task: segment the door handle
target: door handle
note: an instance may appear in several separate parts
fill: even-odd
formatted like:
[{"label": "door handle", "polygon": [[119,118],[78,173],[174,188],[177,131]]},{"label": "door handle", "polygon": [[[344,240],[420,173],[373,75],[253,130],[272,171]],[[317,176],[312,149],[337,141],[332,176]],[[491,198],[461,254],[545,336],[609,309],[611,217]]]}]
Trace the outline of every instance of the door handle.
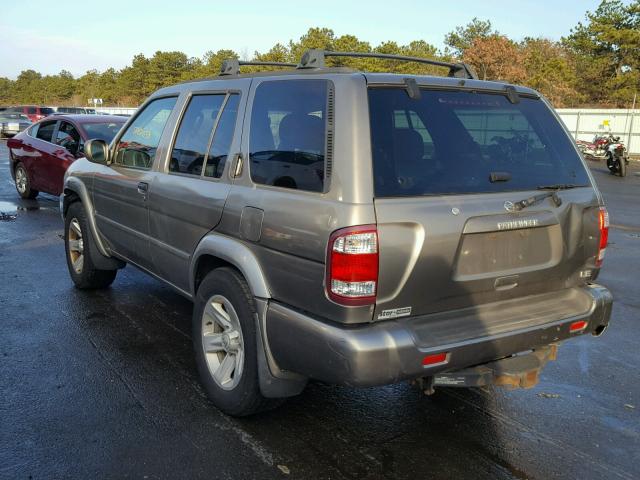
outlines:
[{"label": "door handle", "polygon": [[142,195],[146,198],[148,191],[148,187],[149,187],[148,183],[144,182],[139,182],[137,186],[137,189],[138,193]]}]

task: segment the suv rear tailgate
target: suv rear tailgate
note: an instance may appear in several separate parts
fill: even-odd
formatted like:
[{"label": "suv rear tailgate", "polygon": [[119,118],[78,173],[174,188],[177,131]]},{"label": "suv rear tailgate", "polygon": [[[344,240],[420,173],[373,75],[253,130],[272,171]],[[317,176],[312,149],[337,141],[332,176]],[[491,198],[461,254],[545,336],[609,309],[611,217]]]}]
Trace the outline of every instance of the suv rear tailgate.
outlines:
[{"label": "suv rear tailgate", "polygon": [[517,214],[507,213],[486,215],[486,211],[498,211],[514,194],[502,194],[444,197],[425,199],[381,199],[375,201],[380,245],[380,268],[378,298],[374,319],[384,319],[396,316],[393,312],[402,312],[406,315],[419,315],[473,306],[522,296],[559,290],[584,283],[583,271],[593,270],[593,259],[597,253],[599,233],[597,226],[597,200],[592,189],[584,188],[560,193],[564,203],[553,212],[550,205],[544,204]]},{"label": "suv rear tailgate", "polygon": [[[378,292],[374,320],[421,315],[476,306],[536,294],[557,291],[579,285],[596,276],[595,261],[599,240],[598,217],[599,201],[583,162],[566,132],[544,102],[534,98],[523,98],[515,104],[496,92],[423,90],[420,99],[410,98],[402,88],[379,87],[369,88],[376,216],[378,225],[380,259]],[[517,208],[518,202],[556,184],[558,202],[546,197],[522,209]]]}]

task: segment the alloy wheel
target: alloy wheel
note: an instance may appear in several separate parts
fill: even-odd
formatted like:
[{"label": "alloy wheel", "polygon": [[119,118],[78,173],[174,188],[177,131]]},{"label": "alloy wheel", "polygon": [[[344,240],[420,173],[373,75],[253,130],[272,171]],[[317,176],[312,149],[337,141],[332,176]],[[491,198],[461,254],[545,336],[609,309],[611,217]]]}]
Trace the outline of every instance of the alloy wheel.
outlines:
[{"label": "alloy wheel", "polygon": [[68,240],[68,246],[69,254],[72,266],[75,272],[79,274],[82,272],[84,261],[84,247],[82,231],[78,219],[74,217],[71,220],[69,225]]},{"label": "alloy wheel", "polygon": [[27,178],[25,170],[21,166],[15,170],[15,180],[17,189],[20,194],[24,194],[26,190],[27,186]]},{"label": "alloy wheel", "polygon": [[236,312],[229,300],[221,295],[214,295],[206,303],[202,317],[202,344],[206,362],[210,375],[218,386],[225,390],[231,390],[237,386],[242,375],[244,360],[244,344],[240,322]]}]

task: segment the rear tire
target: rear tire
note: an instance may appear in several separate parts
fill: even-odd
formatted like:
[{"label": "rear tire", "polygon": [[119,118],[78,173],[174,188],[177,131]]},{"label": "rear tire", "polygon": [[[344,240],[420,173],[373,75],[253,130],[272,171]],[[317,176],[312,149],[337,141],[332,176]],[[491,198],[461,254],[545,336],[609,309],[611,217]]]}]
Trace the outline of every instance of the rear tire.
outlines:
[{"label": "rear tire", "polygon": [[69,207],[65,217],[65,233],[64,238],[67,263],[70,275],[76,287],[80,289],[95,289],[108,287],[114,281],[118,270],[103,270],[96,268],[92,258],[92,253],[95,246],[82,202],[74,202]]},{"label": "rear tire", "polygon": [[278,406],[282,401],[265,398],[261,393],[258,374],[257,337],[255,317],[256,313],[254,299],[244,278],[235,269],[224,267],[211,271],[203,280],[199,286],[194,304],[193,317],[193,341],[196,361],[201,381],[211,401],[223,412],[232,416],[247,416]]},{"label": "rear tire", "polygon": [[39,191],[32,188],[30,180],[26,169],[22,163],[18,163],[15,168],[14,174],[15,176],[15,183],[16,189],[20,196],[24,199],[34,199],[39,195]]}]

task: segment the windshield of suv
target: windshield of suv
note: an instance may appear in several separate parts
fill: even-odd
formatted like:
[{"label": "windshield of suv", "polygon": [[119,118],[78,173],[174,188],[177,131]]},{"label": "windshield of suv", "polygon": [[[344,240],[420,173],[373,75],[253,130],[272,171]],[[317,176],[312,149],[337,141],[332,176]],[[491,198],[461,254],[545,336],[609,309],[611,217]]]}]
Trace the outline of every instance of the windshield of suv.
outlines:
[{"label": "windshield of suv", "polygon": [[104,140],[106,143],[110,143],[125,122],[124,119],[121,121],[114,121],[112,120],[107,123],[86,123],[82,125],[87,134],[88,138]]},{"label": "windshield of suv", "polygon": [[550,110],[541,100],[521,97],[519,103],[511,104],[505,95],[462,91],[443,91],[422,89],[420,99],[411,99],[404,88],[369,88],[369,100],[372,146],[376,197],[411,196],[494,192],[536,189],[539,185],[558,184],[589,185],[589,179],[581,160],[567,135]]}]

